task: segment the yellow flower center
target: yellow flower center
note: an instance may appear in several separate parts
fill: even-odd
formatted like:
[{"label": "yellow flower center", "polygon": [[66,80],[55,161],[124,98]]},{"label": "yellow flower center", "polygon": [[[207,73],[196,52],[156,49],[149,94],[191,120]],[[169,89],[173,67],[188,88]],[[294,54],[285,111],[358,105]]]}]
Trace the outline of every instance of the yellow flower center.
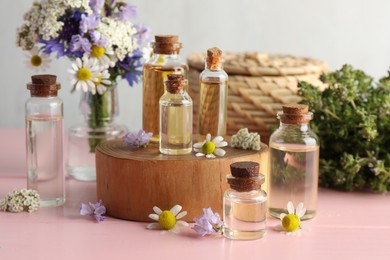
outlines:
[{"label": "yellow flower center", "polygon": [[30,61],[32,65],[37,67],[41,65],[42,63],[42,58],[38,55],[33,55],[30,60]]},{"label": "yellow flower center", "polygon": [[91,56],[96,58],[100,58],[101,57],[105,54],[105,50],[104,48],[99,46],[93,45],[92,47]]},{"label": "yellow flower center", "polygon": [[282,224],[285,230],[292,232],[296,230],[300,227],[300,220],[297,215],[293,214],[287,214],[282,220]]},{"label": "yellow flower center", "polygon": [[176,219],[172,212],[168,210],[164,210],[159,216],[159,218],[158,222],[161,227],[162,228],[166,230],[170,230],[171,229],[175,226],[176,222]]},{"label": "yellow flower center", "polygon": [[86,81],[90,79],[91,77],[91,71],[88,69],[84,68],[80,68],[77,73],[77,76],[79,80]]},{"label": "yellow flower center", "polygon": [[102,81],[102,76],[98,76],[97,79],[97,81],[95,83],[96,86],[100,85]]},{"label": "yellow flower center", "polygon": [[207,143],[203,144],[202,149],[202,153],[205,154],[211,154],[215,151],[215,147],[216,148],[214,143],[210,141],[206,141],[206,142]]}]

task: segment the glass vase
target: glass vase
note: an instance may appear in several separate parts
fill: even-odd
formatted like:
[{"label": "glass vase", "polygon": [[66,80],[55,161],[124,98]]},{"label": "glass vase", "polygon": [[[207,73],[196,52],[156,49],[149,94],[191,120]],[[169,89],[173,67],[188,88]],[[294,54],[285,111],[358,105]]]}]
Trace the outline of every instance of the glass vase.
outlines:
[{"label": "glass vase", "polygon": [[80,111],[84,118],[84,122],[72,126],[69,130],[68,135],[68,152],[67,171],[68,175],[78,180],[85,181],[96,181],[95,150],[100,143],[117,138],[121,138],[128,130],[125,126],[114,123],[114,119],[118,114],[118,108],[117,87],[111,87],[102,95],[98,94],[92,95],[91,92],[83,92],[81,96],[80,105]]}]

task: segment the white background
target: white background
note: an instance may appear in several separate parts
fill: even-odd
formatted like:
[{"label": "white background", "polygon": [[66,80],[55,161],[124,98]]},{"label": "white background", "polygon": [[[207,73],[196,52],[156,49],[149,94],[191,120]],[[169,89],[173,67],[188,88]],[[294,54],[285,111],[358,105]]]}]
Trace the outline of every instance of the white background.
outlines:
[{"label": "white background", "polygon": [[[217,46],[224,50],[235,51],[265,51],[271,53],[289,54],[316,58],[326,61],[331,69],[337,69],[345,63],[351,64],[378,78],[386,73],[390,64],[390,1],[385,0],[226,0],[139,0],[128,2],[137,5],[138,21],[150,26],[153,34],[178,34],[183,45],[182,55],[184,59],[189,53],[203,51],[210,47]],[[23,14],[30,8],[32,0],[0,0],[0,127],[24,127],[24,103],[29,95],[25,85],[34,73],[24,66],[24,53],[15,46],[16,29],[23,23]],[[141,85],[130,88],[124,80],[119,83],[120,105],[120,114],[117,121],[127,125],[131,131],[141,127],[142,117],[142,89]],[[70,94],[69,76],[66,71],[70,63],[65,57],[60,60],[53,59],[50,70],[45,73],[57,74],[62,87],[60,95],[65,104],[65,127],[81,121],[78,110],[79,93]]]}]

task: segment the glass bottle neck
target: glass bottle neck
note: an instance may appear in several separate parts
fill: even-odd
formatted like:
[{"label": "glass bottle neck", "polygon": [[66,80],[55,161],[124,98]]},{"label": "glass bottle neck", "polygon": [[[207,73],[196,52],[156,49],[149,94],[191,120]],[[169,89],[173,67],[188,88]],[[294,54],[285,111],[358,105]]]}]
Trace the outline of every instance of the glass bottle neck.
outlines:
[{"label": "glass bottle neck", "polygon": [[295,124],[291,124],[283,123],[281,120],[280,123],[279,129],[286,130],[291,130],[306,131],[310,130],[310,127],[308,123]]},{"label": "glass bottle neck", "polygon": [[215,71],[219,71],[223,70],[223,65],[222,63],[216,64],[210,64],[206,62],[205,63],[205,68],[206,70]]}]

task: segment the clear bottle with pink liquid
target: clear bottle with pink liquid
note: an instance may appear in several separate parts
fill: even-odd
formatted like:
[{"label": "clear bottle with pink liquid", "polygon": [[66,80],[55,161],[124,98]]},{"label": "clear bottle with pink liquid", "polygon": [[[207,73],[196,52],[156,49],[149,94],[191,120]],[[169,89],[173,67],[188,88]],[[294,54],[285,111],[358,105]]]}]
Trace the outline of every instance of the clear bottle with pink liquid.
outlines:
[{"label": "clear bottle with pink liquid", "polygon": [[62,205],[65,201],[65,186],[63,170],[63,103],[61,99],[57,97],[57,93],[60,88],[60,84],[56,82],[56,76],[52,75],[36,75],[32,77],[32,82],[26,85],[32,96],[26,101],[25,110],[26,132],[27,172],[27,188],[37,190],[40,195],[40,206],[55,206]]}]

